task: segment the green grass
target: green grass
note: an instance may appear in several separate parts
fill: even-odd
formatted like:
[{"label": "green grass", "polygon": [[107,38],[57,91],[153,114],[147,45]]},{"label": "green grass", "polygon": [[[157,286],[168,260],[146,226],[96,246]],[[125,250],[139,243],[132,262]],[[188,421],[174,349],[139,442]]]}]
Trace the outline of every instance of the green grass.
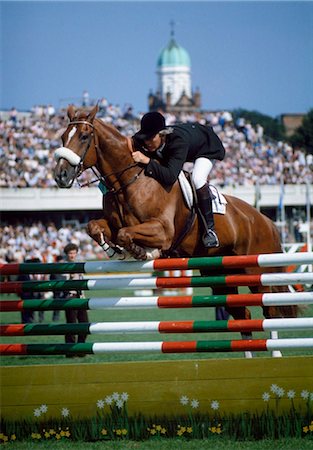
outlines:
[{"label": "green grass", "polygon": [[[190,309],[149,309],[121,310],[116,309],[93,311],[88,312],[90,322],[133,321],[205,320],[215,320],[214,308],[192,308]],[[179,334],[141,333],[109,334],[88,335],[87,342],[129,341],[162,341],[209,340],[217,340],[240,339],[240,333],[201,333]],[[194,359],[195,354],[120,353],[107,353],[109,354],[89,355],[79,361],[83,363],[92,363],[126,361],[139,361],[189,359]],[[2,357],[1,361],[2,365],[56,364],[71,363],[77,363],[77,359],[66,359],[62,356],[20,356]],[[22,337],[1,337],[1,343],[64,343],[64,336],[24,336]],[[243,358],[243,353],[197,353],[197,359],[220,358]],[[312,331],[283,331],[279,333],[279,338],[296,337],[312,337]],[[1,323],[20,323],[20,312],[15,312],[1,313]],[[134,292],[124,291],[98,292],[92,296],[131,296]],[[307,349],[284,351],[284,355],[311,355],[312,351]],[[261,307],[251,307],[252,319],[263,318]],[[254,339],[262,339],[270,337],[268,332],[252,334]],[[303,317],[312,317],[313,306],[311,305],[304,310]],[[45,311],[44,323],[52,322],[52,311]],[[208,290],[203,288],[195,289],[195,294],[208,294]],[[269,357],[269,352],[257,352],[256,357]],[[61,310],[59,323],[65,323],[65,315]],[[15,295],[3,295],[3,298],[15,299]],[[86,296],[89,297],[90,292],[86,292]],[[35,318],[39,317],[36,311]]]},{"label": "green grass", "polygon": [[161,438],[148,441],[109,441],[105,442],[101,441],[97,442],[57,442],[53,441],[45,442],[37,442],[29,441],[17,442],[8,444],[6,448],[24,450],[33,450],[37,448],[41,450],[49,450],[53,449],[62,450],[68,450],[72,449],[79,450],[95,450],[99,449],[118,450],[212,450],[274,450],[308,450],[313,448],[313,440],[297,438],[273,440],[244,441],[225,440],[221,437],[200,440],[198,439],[187,440],[181,439],[173,439],[167,440]]}]

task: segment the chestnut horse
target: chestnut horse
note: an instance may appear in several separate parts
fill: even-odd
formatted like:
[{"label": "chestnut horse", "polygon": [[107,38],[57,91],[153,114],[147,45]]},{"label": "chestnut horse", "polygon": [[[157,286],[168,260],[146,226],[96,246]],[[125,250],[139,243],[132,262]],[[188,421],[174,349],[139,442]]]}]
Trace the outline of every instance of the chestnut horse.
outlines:
[{"label": "chestnut horse", "polygon": [[[88,233],[100,245],[120,246],[137,259],[174,254],[186,257],[195,256],[241,255],[283,252],[278,231],[272,221],[247,203],[235,197],[225,195],[227,202],[227,210],[225,215],[215,214],[214,218],[216,231],[221,245],[217,248],[203,248],[197,214],[193,217],[185,202],[178,181],[170,188],[163,187],[155,179],[145,176],[142,166],[133,162],[131,140],[122,135],[113,127],[96,118],[97,106],[89,113],[76,111],[71,105],[68,109],[69,125],[62,136],[63,146],[56,151],[57,164],[55,171],[55,180],[60,188],[69,188],[77,177],[88,168],[93,168],[102,184],[106,186],[107,192],[103,199],[103,219],[89,221]],[[292,317],[296,315],[296,307],[267,307],[262,309],[265,317]],[[244,307],[228,308],[228,312],[236,319],[250,318],[249,311]],[[246,268],[240,272],[250,274],[256,273],[284,271],[283,268]],[[251,292],[288,291],[288,287],[250,287]],[[238,292],[236,287],[213,287],[213,294],[228,294]],[[189,230],[185,229],[186,222],[189,222]]]}]

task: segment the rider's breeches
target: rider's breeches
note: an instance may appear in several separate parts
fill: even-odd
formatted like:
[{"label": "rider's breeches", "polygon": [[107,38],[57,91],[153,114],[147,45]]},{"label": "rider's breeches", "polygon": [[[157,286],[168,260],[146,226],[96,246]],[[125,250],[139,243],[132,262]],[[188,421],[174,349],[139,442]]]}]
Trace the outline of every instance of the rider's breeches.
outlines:
[{"label": "rider's breeches", "polygon": [[212,161],[207,158],[202,157],[195,159],[192,175],[192,180],[196,190],[197,190],[203,187],[208,181],[208,177],[213,167]]}]

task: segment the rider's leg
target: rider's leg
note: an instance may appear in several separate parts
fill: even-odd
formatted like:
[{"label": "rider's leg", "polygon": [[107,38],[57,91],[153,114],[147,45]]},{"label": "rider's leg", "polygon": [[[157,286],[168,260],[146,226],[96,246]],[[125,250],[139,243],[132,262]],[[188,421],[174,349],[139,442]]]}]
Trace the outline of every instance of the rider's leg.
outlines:
[{"label": "rider's leg", "polygon": [[219,247],[219,242],[217,236],[214,229],[214,221],[212,207],[212,201],[211,196],[209,191],[209,187],[207,182],[208,176],[213,166],[212,162],[208,159],[202,157],[195,160],[192,177],[196,190],[201,219],[203,226],[203,231],[204,229],[202,240],[205,247]]}]

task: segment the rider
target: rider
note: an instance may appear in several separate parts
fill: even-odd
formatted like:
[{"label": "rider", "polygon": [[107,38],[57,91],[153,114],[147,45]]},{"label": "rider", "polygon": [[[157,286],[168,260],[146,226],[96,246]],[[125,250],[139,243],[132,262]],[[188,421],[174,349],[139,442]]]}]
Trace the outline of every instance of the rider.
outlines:
[{"label": "rider", "polygon": [[194,163],[192,178],[196,190],[203,226],[203,235],[202,240],[205,247],[219,247],[218,238],[214,230],[214,222],[212,208],[212,200],[207,179],[213,165],[212,160],[222,160],[225,154],[225,150],[222,143],[211,127],[207,127],[197,123],[187,123],[166,127],[164,116],[158,112],[148,112],[141,118],[141,128],[133,137],[136,150],[132,154],[134,161],[145,165],[145,175],[152,177],[165,186],[170,186],[174,184],[186,161]]}]

